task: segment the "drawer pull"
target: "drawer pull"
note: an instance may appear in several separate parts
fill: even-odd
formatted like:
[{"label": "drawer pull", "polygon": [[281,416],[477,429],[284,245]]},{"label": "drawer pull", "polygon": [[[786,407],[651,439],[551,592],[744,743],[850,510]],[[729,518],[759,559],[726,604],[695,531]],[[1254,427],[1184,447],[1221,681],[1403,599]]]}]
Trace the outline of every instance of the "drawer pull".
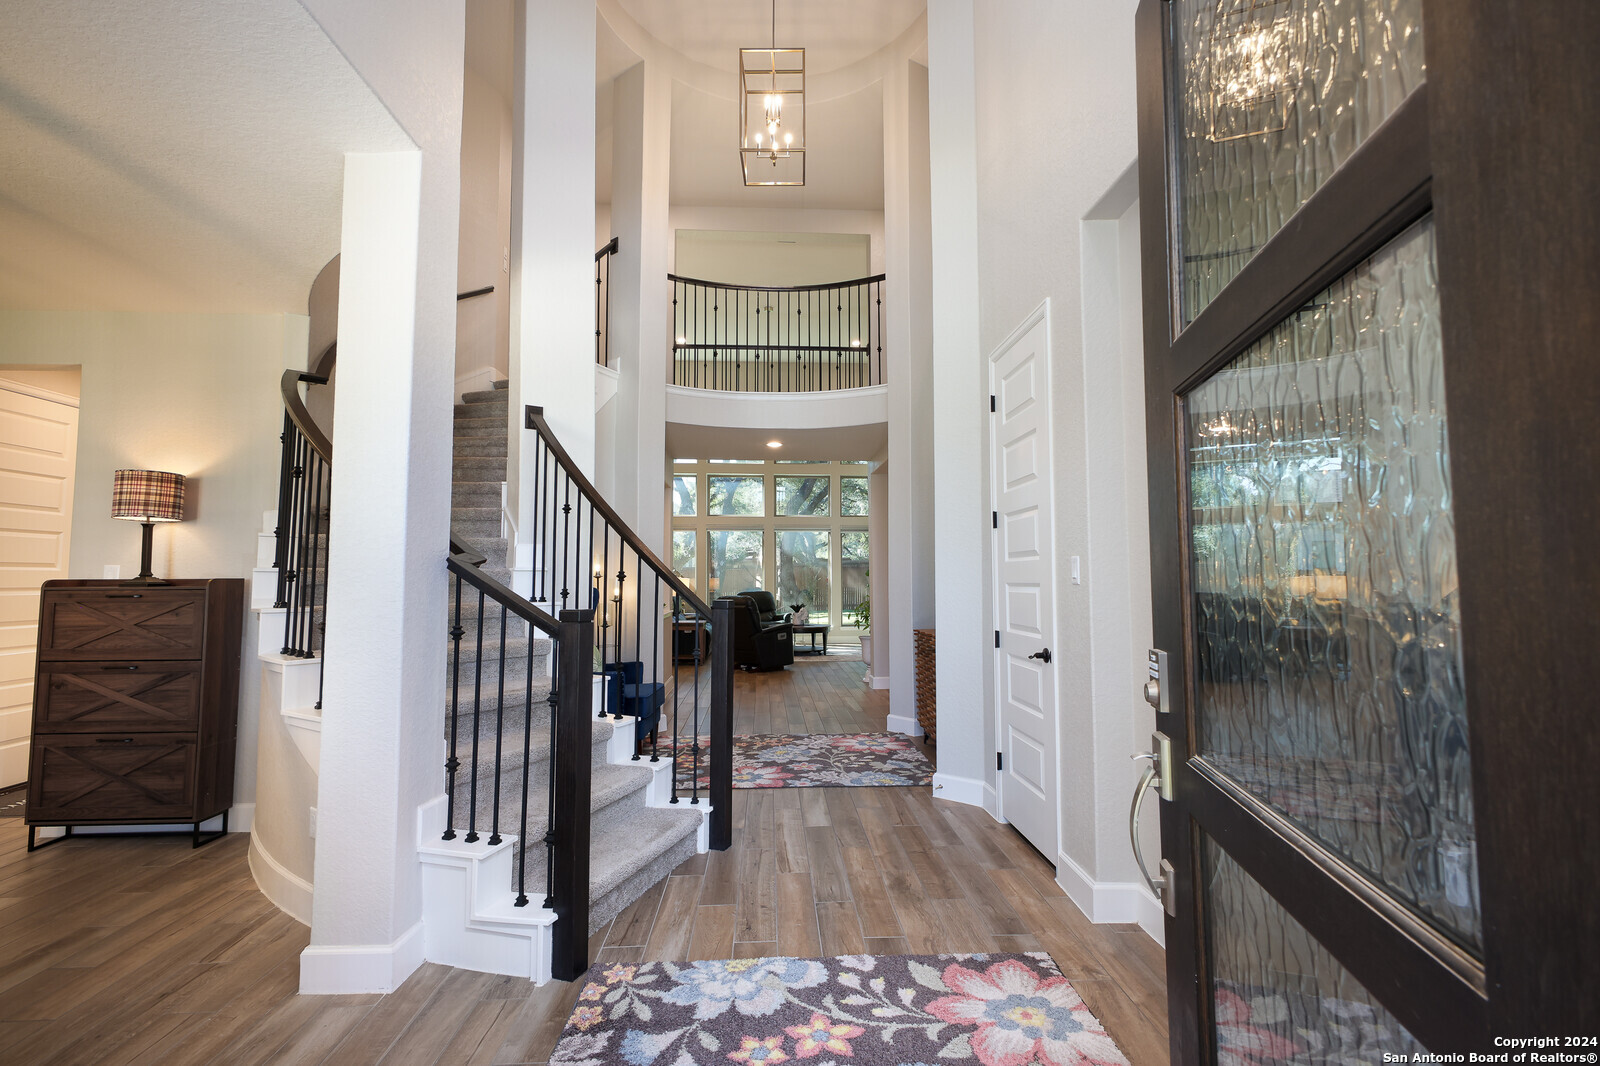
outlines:
[{"label": "drawer pull", "polygon": [[134,742],[134,738],[96,738],[96,743],[105,744],[130,744]]},{"label": "drawer pull", "polygon": [[144,594],[134,593],[107,593],[104,598],[127,598],[136,599],[143,598]]},{"label": "drawer pull", "polygon": [[107,665],[101,667],[101,671],[138,671],[139,665]]}]

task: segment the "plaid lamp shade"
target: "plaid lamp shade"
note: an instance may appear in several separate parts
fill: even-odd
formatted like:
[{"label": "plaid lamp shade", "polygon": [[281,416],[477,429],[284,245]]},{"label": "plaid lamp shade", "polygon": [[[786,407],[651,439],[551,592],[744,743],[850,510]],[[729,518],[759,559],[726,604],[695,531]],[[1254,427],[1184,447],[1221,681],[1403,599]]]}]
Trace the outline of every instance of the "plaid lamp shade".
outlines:
[{"label": "plaid lamp shade", "polygon": [[185,484],[184,475],[169,472],[133,469],[122,469],[114,472],[112,517],[147,522],[182,522]]}]

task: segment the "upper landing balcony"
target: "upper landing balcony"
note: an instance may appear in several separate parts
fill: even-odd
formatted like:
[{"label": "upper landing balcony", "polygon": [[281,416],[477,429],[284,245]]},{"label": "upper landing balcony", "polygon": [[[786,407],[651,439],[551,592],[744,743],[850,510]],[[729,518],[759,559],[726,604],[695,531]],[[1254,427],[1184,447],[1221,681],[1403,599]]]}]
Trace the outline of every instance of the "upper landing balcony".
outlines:
[{"label": "upper landing balcony", "polygon": [[670,384],[683,388],[742,393],[813,393],[870,388],[884,384],[883,314],[883,275],[797,287],[740,286],[669,275],[674,323]]}]

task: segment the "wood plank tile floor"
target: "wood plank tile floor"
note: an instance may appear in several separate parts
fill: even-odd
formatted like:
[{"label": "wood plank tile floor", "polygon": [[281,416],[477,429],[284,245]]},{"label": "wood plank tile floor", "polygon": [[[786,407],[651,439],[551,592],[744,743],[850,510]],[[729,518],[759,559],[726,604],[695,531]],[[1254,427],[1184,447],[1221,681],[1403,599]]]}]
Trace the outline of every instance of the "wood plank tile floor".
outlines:
[{"label": "wood plank tile floor", "polygon": [[[185,837],[81,837],[29,855],[21,820],[0,816],[0,1065],[167,1064],[500,1064],[544,1063],[580,990],[576,984],[545,985],[426,964],[391,996],[297,997],[298,954],[308,942],[307,930],[272,907],[254,888],[241,834],[194,852]],[[1017,834],[976,809],[933,799],[925,788],[737,790],[732,848],[691,859],[591,939],[591,959],[633,961],[760,956],[1047,950],[1136,1066],[1167,1062],[1163,955],[1136,926],[1092,926],[1054,884],[1052,868]],[[783,672],[737,678],[739,732],[852,732],[884,729],[885,694],[864,689],[861,662],[820,657]]]}]

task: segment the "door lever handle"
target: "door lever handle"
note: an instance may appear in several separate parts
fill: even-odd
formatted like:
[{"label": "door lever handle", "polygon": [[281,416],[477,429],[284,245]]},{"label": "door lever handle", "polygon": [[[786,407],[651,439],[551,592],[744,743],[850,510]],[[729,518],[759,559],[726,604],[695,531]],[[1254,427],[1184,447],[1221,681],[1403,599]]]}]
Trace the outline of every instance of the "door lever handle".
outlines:
[{"label": "door lever handle", "polygon": [[1046,664],[1050,662],[1052,657],[1050,651],[1047,646],[1041,651],[1029,655],[1028,658],[1040,660]]}]

